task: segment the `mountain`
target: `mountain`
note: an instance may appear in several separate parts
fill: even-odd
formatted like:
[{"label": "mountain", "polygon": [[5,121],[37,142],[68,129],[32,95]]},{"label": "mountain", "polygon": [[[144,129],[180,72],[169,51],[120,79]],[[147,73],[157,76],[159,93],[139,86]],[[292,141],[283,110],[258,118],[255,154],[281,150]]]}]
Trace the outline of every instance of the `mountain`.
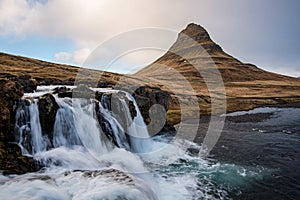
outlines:
[{"label": "mountain", "polygon": [[[164,85],[173,85],[172,88],[181,88],[184,82],[176,79],[181,75],[192,87],[198,97],[201,109],[201,113],[205,113],[210,112],[209,99],[213,90],[209,93],[207,86],[210,81],[215,81],[216,85],[223,81],[225,87],[227,104],[227,111],[231,112],[233,111],[250,109],[258,106],[282,103],[296,102],[300,102],[300,83],[299,79],[265,71],[251,64],[244,63],[224,52],[221,47],[212,40],[206,30],[202,26],[191,23],[184,30],[180,32],[176,41],[164,55],[148,66],[139,71],[134,75],[142,79],[160,83],[163,89],[168,90]],[[178,90],[178,95],[186,95],[191,92],[186,89]],[[171,110],[178,110],[178,106],[175,102],[171,107]],[[218,70],[222,78],[217,78],[217,72]]]},{"label": "mountain", "polygon": [[[190,24],[182,31],[181,31],[177,39],[168,52],[161,57],[152,64],[137,72],[137,75],[147,75],[152,74],[158,75],[167,70],[160,68],[156,68],[156,64],[165,65],[173,68],[184,75],[189,79],[197,73],[193,68],[192,63],[184,62],[184,58],[193,60],[193,61],[197,60],[204,64],[213,61],[217,66],[225,83],[230,82],[265,80],[276,80],[280,81],[285,80],[293,80],[289,77],[264,71],[251,64],[247,64],[240,62],[240,61],[224,52],[221,47],[212,41],[207,31],[199,25],[194,24]],[[190,42],[190,38],[201,45],[201,46],[208,54],[203,53],[201,48],[193,48],[196,46]],[[181,56],[174,54],[177,52],[183,52]]]}]

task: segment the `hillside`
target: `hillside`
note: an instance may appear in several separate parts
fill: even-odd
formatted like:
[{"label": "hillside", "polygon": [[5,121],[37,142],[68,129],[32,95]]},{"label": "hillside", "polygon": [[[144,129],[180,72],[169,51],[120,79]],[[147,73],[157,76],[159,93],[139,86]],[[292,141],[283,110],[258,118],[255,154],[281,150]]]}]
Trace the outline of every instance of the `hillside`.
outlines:
[{"label": "hillside", "polygon": [[[52,63],[30,58],[19,56],[12,55],[0,52],[0,78],[6,78],[12,80],[24,79],[28,78],[33,79],[40,85],[59,84],[63,84],[72,85],[77,77],[78,72],[81,68],[73,66],[61,64]],[[106,86],[110,86],[114,84],[120,75],[114,73],[108,72],[104,72],[96,70],[85,69],[85,73],[90,74],[90,76],[86,76],[84,82],[94,81],[93,78],[96,77],[101,77],[102,82],[106,82]]]},{"label": "hillside", "polygon": [[[192,112],[200,106],[201,114],[208,114],[212,112],[211,107],[212,97],[218,100],[221,105],[226,100],[227,112],[231,112],[239,110],[245,110],[264,105],[300,103],[300,80],[296,78],[281,75],[265,71],[251,64],[244,63],[224,52],[221,47],[214,42],[204,28],[195,24],[189,24],[184,30],[180,32],[176,41],[164,55],[145,68],[132,75],[122,75],[114,73],[91,70],[85,70],[86,76],[81,80],[76,76],[80,68],[72,66],[52,63],[30,58],[0,53],[0,79],[8,79],[23,83],[29,87],[22,87],[25,91],[33,85],[66,84],[70,85],[74,84],[75,79],[86,83],[93,82],[97,79],[98,87],[112,87],[116,84],[120,87],[125,88],[145,86],[151,87],[150,91],[143,89],[142,94],[146,94],[151,96],[151,92],[160,88],[170,93],[172,97],[168,113],[168,120],[172,123],[178,123],[181,115],[181,106],[188,105],[192,102],[195,107],[191,106],[188,109]],[[214,112],[224,112],[224,107],[220,106],[220,109],[215,109]],[[224,83],[225,91],[221,91]],[[182,97],[180,104],[178,97]]]}]

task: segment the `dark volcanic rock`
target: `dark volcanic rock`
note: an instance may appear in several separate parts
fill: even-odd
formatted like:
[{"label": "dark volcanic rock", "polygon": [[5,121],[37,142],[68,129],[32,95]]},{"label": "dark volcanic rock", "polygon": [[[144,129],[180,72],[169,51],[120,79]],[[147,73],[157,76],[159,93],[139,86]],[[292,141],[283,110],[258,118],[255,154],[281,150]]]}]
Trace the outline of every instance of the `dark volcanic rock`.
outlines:
[{"label": "dark volcanic rock", "polygon": [[138,106],[145,122],[148,126],[148,130],[151,135],[156,134],[162,131],[168,131],[166,132],[173,131],[174,129],[172,125],[171,125],[167,122],[166,113],[168,111],[170,102],[171,101],[171,97],[169,93],[160,89],[161,88],[146,86],[142,86],[133,91],[132,95],[135,99]]},{"label": "dark volcanic rock", "polygon": [[22,76],[15,77],[10,80],[12,80],[16,82],[20,85],[20,89],[27,93],[34,92],[37,88],[38,82],[34,79],[32,79],[30,75],[20,75]]},{"label": "dark volcanic rock", "polygon": [[162,106],[166,111],[169,109],[170,94],[169,93],[158,88],[146,86],[141,86],[143,87],[140,87],[134,91],[133,96],[135,99],[138,105],[142,115],[144,118],[146,123],[149,123],[149,111],[152,106],[158,104]]},{"label": "dark volcanic rock", "polygon": [[10,127],[14,124],[15,120],[15,112],[16,104],[19,98],[23,97],[23,92],[20,90],[18,85],[14,82],[4,79],[0,79],[0,83],[2,87],[1,89],[0,98],[0,112],[1,110],[0,117],[0,122],[1,120],[0,127],[0,137],[2,143],[11,142],[15,139],[11,133],[12,127]]},{"label": "dark volcanic rock", "polygon": [[0,79],[1,90],[0,97],[0,170],[3,170],[4,173],[14,174],[27,173],[25,172],[37,171],[39,168],[38,164],[34,162],[33,158],[22,156],[20,148],[16,144],[12,144],[15,140],[13,132],[13,128],[15,121],[15,114],[17,106],[18,99],[22,98],[23,92],[19,88],[21,87],[15,82],[4,79]]},{"label": "dark volcanic rock", "polygon": [[46,95],[41,96],[38,102],[39,114],[41,127],[43,135],[49,136],[47,137],[50,139],[54,138],[53,137],[53,131],[56,115],[57,111],[59,108],[58,104],[57,104],[53,95],[49,94],[44,94]]},{"label": "dark volcanic rock", "polygon": [[37,171],[41,168],[37,162],[32,158],[30,157],[22,156],[21,150],[19,146],[16,144],[15,144],[10,143],[6,144],[5,148],[0,148],[0,161],[1,171],[2,169],[4,174],[20,174]]},{"label": "dark volcanic rock", "polygon": [[62,86],[64,87],[57,87],[52,90],[54,91],[53,94],[57,94],[58,96],[58,97],[62,98],[67,97],[72,98],[72,93],[71,89],[66,87],[67,86]]},{"label": "dark volcanic rock", "polygon": [[[117,93],[104,93],[97,91],[95,94],[95,99],[99,101],[104,107],[105,108],[114,112],[116,116],[117,115],[123,113],[121,112],[125,113],[124,109],[123,111],[123,107],[121,104],[120,99],[124,99],[126,102],[130,112],[132,120],[133,118],[137,116],[137,112],[134,105],[133,101],[127,99],[126,95],[124,92],[120,91]],[[113,110],[112,108],[113,106]]]},{"label": "dark volcanic rock", "polygon": [[71,89],[66,87],[67,86],[63,86],[61,87],[57,87],[53,89],[53,94],[63,93],[64,92],[71,91]]}]

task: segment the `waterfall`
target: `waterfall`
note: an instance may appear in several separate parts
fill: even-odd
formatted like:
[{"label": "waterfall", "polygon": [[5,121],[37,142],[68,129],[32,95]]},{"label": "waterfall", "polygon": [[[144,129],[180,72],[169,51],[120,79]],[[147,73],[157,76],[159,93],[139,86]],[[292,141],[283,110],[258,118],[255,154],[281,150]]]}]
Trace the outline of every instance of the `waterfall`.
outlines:
[{"label": "waterfall", "polygon": [[46,147],[47,140],[44,139],[42,135],[41,127],[39,117],[39,112],[37,104],[37,101],[34,101],[29,107],[30,119],[30,123],[32,142],[32,152],[35,153],[43,151],[47,148]]},{"label": "waterfall", "polygon": [[125,99],[120,99],[121,104],[122,104],[126,114],[125,120],[130,121],[126,123],[130,124],[127,128],[128,133],[130,136],[130,141],[133,151],[139,153],[144,153],[148,152],[152,150],[151,148],[152,146],[151,141],[149,138],[149,136],[147,128],[145,124],[142,116],[135,101],[133,97],[127,93],[126,94],[127,98],[128,98],[133,102],[137,112],[136,116],[133,120],[129,117],[126,116],[130,116],[130,112],[129,108]]},{"label": "waterfall", "polygon": [[19,103],[19,107],[17,110],[15,120],[16,121],[15,128],[16,135],[15,136],[18,141],[18,144],[21,148],[22,154],[24,155],[28,155],[33,152],[32,151],[28,152],[27,148],[31,150],[31,136],[30,125],[29,106],[26,106],[26,101],[22,100],[20,100]]},{"label": "waterfall", "polygon": [[[99,117],[101,118],[100,122],[102,126],[102,129],[107,132],[107,136],[111,139],[109,140],[115,142],[115,145],[121,148],[123,148],[127,150],[130,150],[130,146],[126,137],[125,132],[123,128],[117,120],[117,119],[113,117],[109,109],[108,110],[109,107],[104,108],[104,107],[99,101],[98,106],[99,106],[98,111]],[[103,104],[106,105],[108,104]]]},{"label": "waterfall", "polygon": [[[101,92],[94,99],[59,97],[55,95],[49,95],[44,93],[51,93],[51,88],[44,87],[37,93],[26,94],[19,102],[15,118],[15,141],[21,148],[23,155],[31,156],[45,167],[41,171],[28,174],[5,177],[0,174],[0,199],[11,199],[12,195],[16,199],[106,199],[110,200],[121,199],[143,199],[148,200],[167,199],[223,199],[228,196],[221,183],[219,188],[215,183],[223,178],[221,172],[227,177],[243,178],[249,174],[258,174],[262,172],[245,172],[245,169],[235,165],[220,164],[210,163],[192,155],[192,152],[200,149],[199,145],[192,146],[191,152],[186,152],[186,141],[177,140],[170,142],[173,138],[169,135],[154,136],[154,141],[149,137],[147,129],[140,111],[133,97],[125,92],[106,89],[95,89],[94,91]],[[242,175],[235,173],[241,171]]]},{"label": "waterfall", "polygon": [[16,116],[16,127],[17,133],[18,143],[21,148],[23,154],[28,155],[37,153],[45,150],[47,145],[47,140],[45,136],[45,139],[42,135],[41,127],[39,117],[39,112],[36,99],[34,101],[29,104],[31,105],[26,106],[26,101],[20,101],[20,106],[17,111]]},{"label": "waterfall", "polygon": [[[151,149],[151,140],[148,135],[148,131],[138,107],[133,97],[127,93],[118,91],[109,91],[115,94],[123,94],[120,96],[114,95],[114,99],[118,102],[119,108],[119,114],[112,109],[111,100],[105,93],[100,100],[79,98],[59,98],[55,95],[55,101],[58,106],[56,113],[52,134],[47,134],[42,132],[39,115],[38,99],[30,100],[24,99],[17,110],[16,119],[16,139],[24,154],[34,155],[41,152],[45,152],[57,148],[63,147],[71,149],[81,147],[95,156],[103,155],[116,147],[138,153],[145,153]],[[133,103],[136,114],[137,115],[133,117],[128,104],[129,101]]]}]

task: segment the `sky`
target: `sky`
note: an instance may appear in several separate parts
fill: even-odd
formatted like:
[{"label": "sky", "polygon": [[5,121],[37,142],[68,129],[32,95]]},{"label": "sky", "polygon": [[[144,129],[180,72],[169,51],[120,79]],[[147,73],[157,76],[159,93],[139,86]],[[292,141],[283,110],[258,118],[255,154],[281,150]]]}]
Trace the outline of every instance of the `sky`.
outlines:
[{"label": "sky", "polygon": [[[177,0],[80,0],[73,1],[69,0],[0,0],[0,51],[58,63],[65,63],[80,66],[95,49],[116,36],[132,30],[148,27],[156,27],[162,29],[171,30],[175,33],[179,32],[192,22],[202,25],[209,33],[213,40],[221,46],[226,52],[244,62],[251,63],[266,70],[292,76],[300,76],[300,26],[298,21],[300,17],[300,1],[296,0]],[[125,73],[130,73],[151,62],[164,53],[163,49],[152,51],[134,51],[113,64],[117,66],[111,69],[116,72]],[[171,37],[165,41],[170,45],[174,42],[175,38]]]}]

